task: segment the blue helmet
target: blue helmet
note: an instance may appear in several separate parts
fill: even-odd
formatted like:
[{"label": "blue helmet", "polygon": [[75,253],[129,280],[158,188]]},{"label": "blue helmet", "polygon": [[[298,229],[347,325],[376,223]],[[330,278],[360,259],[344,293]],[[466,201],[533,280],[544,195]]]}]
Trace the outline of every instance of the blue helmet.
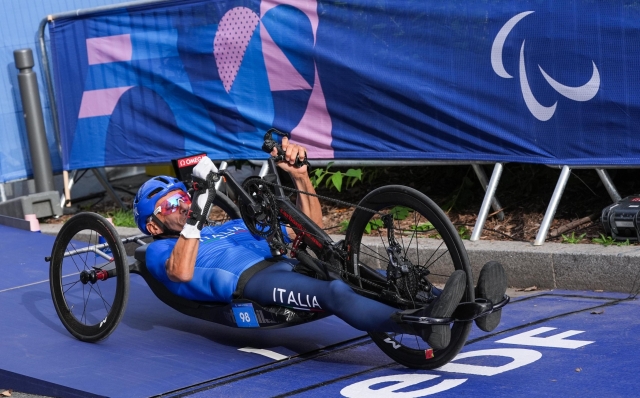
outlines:
[{"label": "blue helmet", "polygon": [[168,193],[175,190],[180,190],[187,192],[186,186],[177,178],[168,176],[158,176],[149,180],[142,185],[138,191],[133,203],[133,209],[134,219],[139,229],[145,234],[150,235],[146,226],[148,218],[152,215],[156,207],[157,200]]}]

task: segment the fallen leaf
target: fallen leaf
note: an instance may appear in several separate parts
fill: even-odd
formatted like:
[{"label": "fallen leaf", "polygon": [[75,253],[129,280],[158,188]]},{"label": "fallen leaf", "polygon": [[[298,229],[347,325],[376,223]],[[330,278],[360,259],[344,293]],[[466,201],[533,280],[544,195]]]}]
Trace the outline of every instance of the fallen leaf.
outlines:
[{"label": "fallen leaf", "polygon": [[532,287],[522,288],[514,289],[517,291],[522,291],[526,292],[538,290],[536,286],[530,286]]},{"label": "fallen leaf", "polygon": [[591,314],[595,314],[598,315],[604,313],[604,310],[599,310],[601,311],[592,311]]},{"label": "fallen leaf", "polygon": [[0,395],[4,397],[11,397],[12,395],[12,390],[5,390],[1,392],[0,391]]},{"label": "fallen leaf", "polygon": [[576,368],[575,371],[577,372],[581,372],[582,370],[582,368]]}]

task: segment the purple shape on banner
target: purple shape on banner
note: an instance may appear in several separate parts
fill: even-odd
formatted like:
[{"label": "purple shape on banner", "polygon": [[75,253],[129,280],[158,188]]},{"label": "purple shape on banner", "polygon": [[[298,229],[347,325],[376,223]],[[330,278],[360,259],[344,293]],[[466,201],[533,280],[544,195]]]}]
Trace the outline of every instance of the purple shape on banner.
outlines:
[{"label": "purple shape on banner", "polygon": [[132,46],[130,34],[123,34],[121,35],[107,36],[103,37],[91,38],[86,39],[87,55],[89,65],[92,65],[115,62],[128,61],[132,60]]},{"label": "purple shape on banner", "polygon": [[250,40],[259,22],[258,16],[251,10],[245,7],[235,7],[227,12],[220,21],[218,29],[214,39],[214,54],[220,77],[223,83],[225,90],[229,93],[239,70]]},{"label": "purple shape on banner", "polygon": [[291,131],[292,141],[306,146],[308,150],[308,155],[313,158],[334,158],[334,151],[331,145],[332,139],[332,123],[331,118],[328,112],[324,94],[321,87],[317,70],[316,68],[314,85],[307,107],[306,111],[298,125]]},{"label": "purple shape on banner", "polygon": [[264,17],[269,10],[279,5],[289,5],[298,9],[304,13],[308,18],[312,26],[315,45],[316,34],[319,21],[317,11],[317,1],[305,0],[280,0],[276,1],[272,0],[262,0],[260,6],[261,17]]},{"label": "purple shape on banner", "polygon": [[[316,67],[314,82],[311,95],[307,104],[306,110],[297,126],[291,132],[292,141],[307,146],[308,154],[311,158],[334,158],[334,151],[331,145],[332,139],[332,121],[327,109],[326,101]],[[262,26],[260,32],[263,43],[263,52],[269,80],[272,91],[300,88],[307,88],[289,81],[288,86],[280,86],[287,78],[291,78],[292,74],[284,75],[282,67],[289,64],[295,70],[282,51],[278,49],[283,58],[273,62],[276,57],[270,46],[277,47],[268,33]],[[300,10],[308,17],[311,24],[315,44],[318,25],[317,1],[305,0],[282,0],[277,2],[272,0],[262,0],[260,8],[261,17],[265,16],[268,11],[279,5],[290,5]],[[302,76],[296,71],[296,76],[303,80]]]},{"label": "purple shape on banner", "polygon": [[263,54],[268,76],[269,83],[271,91],[284,91],[291,90],[312,89],[309,85],[291,63],[283,52],[274,42],[265,27],[261,24],[260,32],[263,48]]},{"label": "purple shape on banner", "polygon": [[120,87],[107,89],[93,90],[83,92],[82,100],[79,113],[78,118],[84,118],[111,115],[122,94],[123,94],[133,86],[129,86],[127,87]]}]

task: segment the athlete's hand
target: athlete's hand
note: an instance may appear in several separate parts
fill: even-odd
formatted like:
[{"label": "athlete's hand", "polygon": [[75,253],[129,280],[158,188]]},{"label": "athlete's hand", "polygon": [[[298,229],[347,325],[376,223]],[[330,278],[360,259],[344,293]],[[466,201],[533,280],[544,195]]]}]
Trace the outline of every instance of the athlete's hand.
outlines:
[{"label": "athlete's hand", "polygon": [[[215,193],[213,186],[203,192],[196,190],[193,195],[191,207],[189,213],[190,216],[181,233],[186,239],[200,239],[200,231],[203,227],[211,206],[211,201],[210,196],[213,197]],[[206,181],[209,174],[213,172],[217,174],[218,170],[211,160],[205,155],[194,168],[192,174],[193,177]]]},{"label": "athlete's hand", "polygon": [[[305,164],[300,167],[295,167],[294,165],[297,157],[301,161],[306,160],[306,148],[298,144],[290,142],[287,137],[283,137],[281,146],[285,153],[285,160],[278,163],[278,166],[285,171],[291,174],[308,174],[307,165]],[[272,157],[278,155],[276,147],[271,152]]]},{"label": "athlete's hand", "polygon": [[192,175],[205,180],[210,172],[214,172],[217,173],[218,171],[217,167],[213,163],[211,159],[207,156],[203,156],[198,163],[194,168],[192,172]]}]

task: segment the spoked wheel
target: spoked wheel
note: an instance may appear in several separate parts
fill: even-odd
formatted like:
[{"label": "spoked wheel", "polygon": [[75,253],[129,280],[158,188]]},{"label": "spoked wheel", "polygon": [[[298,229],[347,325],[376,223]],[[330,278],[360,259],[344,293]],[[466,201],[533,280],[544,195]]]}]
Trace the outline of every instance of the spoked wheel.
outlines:
[{"label": "spoked wheel", "polygon": [[208,217],[208,223],[213,226],[220,225],[230,220],[241,218],[241,214],[238,208],[228,196],[221,192],[217,192],[213,204],[213,205]]},{"label": "spoked wheel", "polygon": [[103,217],[94,213],[79,213],[67,221],[61,229],[54,243],[50,263],[50,286],[54,305],[58,315],[66,329],[81,341],[94,342],[104,339],[112,333],[122,318],[127,304],[129,288],[129,268],[127,262],[125,249],[114,227]]},{"label": "spoked wheel", "polygon": [[[455,270],[463,270],[467,276],[467,287],[462,301],[474,301],[473,279],[466,251],[456,230],[442,210],[425,195],[411,188],[400,186],[385,186],[371,192],[358,204],[378,213],[357,209],[352,216],[346,235],[348,254],[347,271],[361,278],[353,278],[351,282],[367,290],[375,289],[367,280],[380,283],[379,270],[387,270],[389,258],[387,251],[390,241],[395,240],[399,246],[398,260],[410,265],[413,271],[403,276],[396,284],[402,296],[410,302],[398,306],[402,309],[419,308],[435,297],[428,291],[431,285],[441,289]],[[407,334],[383,333],[369,333],[372,339],[380,349],[397,362],[410,368],[431,369],[439,367],[451,361],[463,347],[472,326],[472,322],[455,322],[452,327],[450,344],[445,349],[433,350],[418,336]],[[389,235],[382,215],[388,215],[386,219],[393,220],[393,234]]]}]

